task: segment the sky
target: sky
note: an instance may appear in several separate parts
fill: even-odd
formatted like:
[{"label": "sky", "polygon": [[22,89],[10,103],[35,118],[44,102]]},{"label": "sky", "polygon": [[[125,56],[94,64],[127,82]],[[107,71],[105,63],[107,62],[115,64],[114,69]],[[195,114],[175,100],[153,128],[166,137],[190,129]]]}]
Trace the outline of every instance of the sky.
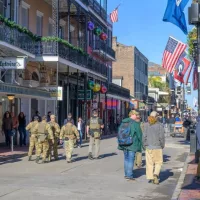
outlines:
[{"label": "sky", "polygon": [[[117,41],[124,44],[136,46],[149,60],[158,64],[161,64],[163,52],[167,42],[170,35],[177,39],[183,42],[187,42],[187,36],[176,26],[168,22],[162,22],[163,17],[167,4],[168,0],[143,0],[145,1],[137,0],[108,0],[108,13],[110,13],[122,2],[119,8],[119,21],[113,25],[113,36],[117,36]],[[197,92],[193,90],[191,95],[186,95],[186,100],[187,98],[189,106],[193,106],[193,96],[197,97]],[[190,0],[185,8],[185,15],[188,28],[188,32],[193,27],[188,25],[188,8],[191,4],[192,0]]]}]

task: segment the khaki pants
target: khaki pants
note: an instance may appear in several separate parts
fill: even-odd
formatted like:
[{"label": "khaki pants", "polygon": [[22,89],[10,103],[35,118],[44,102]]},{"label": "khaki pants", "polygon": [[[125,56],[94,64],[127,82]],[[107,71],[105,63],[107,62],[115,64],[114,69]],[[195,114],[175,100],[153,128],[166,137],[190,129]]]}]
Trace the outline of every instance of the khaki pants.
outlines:
[{"label": "khaki pants", "polygon": [[35,146],[35,154],[37,154],[38,144],[37,137],[36,139],[35,135],[31,135],[29,139],[29,149],[28,156],[32,156],[33,150]]},{"label": "khaki pants", "polygon": [[38,146],[37,157],[41,157],[40,156],[42,152],[42,157],[45,162],[46,159],[48,154],[49,148],[49,144],[48,140],[46,140],[42,142],[38,142]]},{"label": "khaki pants", "polygon": [[94,137],[90,136],[89,149],[89,153],[92,153],[93,151],[93,147],[95,143],[95,157],[96,159],[99,155],[100,149],[100,139],[95,139]]},{"label": "khaki pants", "polygon": [[143,166],[142,165],[142,153],[140,152],[136,152],[135,156],[134,167],[135,168]]},{"label": "khaki pants", "polygon": [[155,178],[152,176],[156,175],[159,176],[161,168],[163,161],[163,154],[162,149],[159,149],[149,150],[147,148],[146,153],[146,176],[148,180],[152,180]]},{"label": "khaki pants", "polygon": [[55,138],[54,139],[54,143],[52,144],[50,139],[49,141],[49,149],[47,157],[48,157],[49,161],[51,161],[52,154],[52,150],[53,152],[54,159],[58,159],[58,147],[57,140],[59,139]]},{"label": "khaki pants", "polygon": [[70,139],[67,141],[65,141],[65,147],[66,155],[66,159],[67,161],[71,161],[71,159],[74,147],[74,140]]}]

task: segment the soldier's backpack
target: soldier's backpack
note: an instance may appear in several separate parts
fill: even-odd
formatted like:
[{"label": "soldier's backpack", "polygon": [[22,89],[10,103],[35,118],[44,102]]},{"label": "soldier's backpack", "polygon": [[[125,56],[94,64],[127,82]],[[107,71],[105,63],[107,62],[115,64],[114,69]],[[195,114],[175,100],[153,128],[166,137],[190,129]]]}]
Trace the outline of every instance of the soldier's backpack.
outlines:
[{"label": "soldier's backpack", "polygon": [[38,125],[38,140],[39,142],[43,142],[47,139],[46,124],[47,123],[40,122]]},{"label": "soldier's backpack", "polygon": [[66,124],[65,127],[65,135],[64,133],[65,137],[65,140],[69,140],[68,136],[73,135],[74,134],[73,129],[73,124]]},{"label": "soldier's backpack", "polygon": [[131,135],[131,124],[134,122],[126,122],[128,123],[122,122],[119,128],[118,133],[118,137],[117,135],[118,140],[118,144],[121,146],[131,146],[129,145],[133,144],[133,137]]},{"label": "soldier's backpack", "polygon": [[92,117],[90,120],[90,126],[89,124],[90,130],[90,134],[91,136],[96,138],[96,139],[100,137],[100,129],[99,118],[97,117]]}]

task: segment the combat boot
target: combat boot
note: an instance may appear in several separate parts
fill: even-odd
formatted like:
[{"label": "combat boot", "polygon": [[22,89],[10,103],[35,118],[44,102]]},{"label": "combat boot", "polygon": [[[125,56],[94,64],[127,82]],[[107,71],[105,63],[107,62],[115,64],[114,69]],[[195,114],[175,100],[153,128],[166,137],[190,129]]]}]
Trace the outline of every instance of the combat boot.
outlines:
[{"label": "combat boot", "polygon": [[91,152],[90,152],[88,156],[88,159],[93,160],[94,159]]},{"label": "combat boot", "polygon": [[159,184],[159,179],[157,175],[154,175],[154,178],[153,183],[157,185]]},{"label": "combat boot", "polygon": [[40,157],[37,157],[36,160],[37,165],[38,164],[40,159]]},{"label": "combat boot", "polygon": [[31,156],[29,156],[28,161],[31,161]]}]

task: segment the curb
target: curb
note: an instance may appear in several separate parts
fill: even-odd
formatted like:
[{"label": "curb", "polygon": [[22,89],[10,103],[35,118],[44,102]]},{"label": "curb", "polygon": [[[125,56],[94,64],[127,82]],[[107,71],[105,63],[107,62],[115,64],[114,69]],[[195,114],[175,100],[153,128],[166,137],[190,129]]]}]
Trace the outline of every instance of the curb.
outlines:
[{"label": "curb", "polygon": [[188,166],[188,164],[190,161],[190,153],[189,151],[185,162],[184,163],[183,171],[182,171],[177,183],[176,187],[172,196],[171,200],[178,200],[179,198],[179,196],[181,192],[182,186],[184,182]]}]

